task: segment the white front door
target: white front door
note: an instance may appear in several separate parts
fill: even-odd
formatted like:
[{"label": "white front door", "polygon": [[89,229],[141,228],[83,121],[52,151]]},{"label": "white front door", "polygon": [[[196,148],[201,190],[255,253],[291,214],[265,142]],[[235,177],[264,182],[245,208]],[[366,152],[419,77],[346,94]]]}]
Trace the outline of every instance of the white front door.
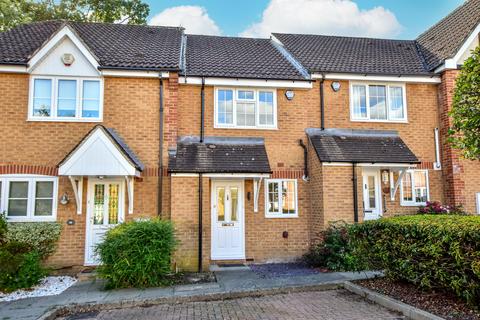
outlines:
[{"label": "white front door", "polygon": [[95,252],[96,245],[101,242],[106,232],[113,227],[124,221],[124,181],[120,179],[116,180],[106,179],[95,179],[89,178],[88,188],[87,205],[86,236],[85,261],[85,265],[99,265],[99,260]]},{"label": "white front door", "polygon": [[363,172],[363,188],[364,220],[378,219],[381,215],[382,206],[381,201],[380,173],[379,170],[371,170],[365,169]]},{"label": "white front door", "polygon": [[213,181],[212,186],[212,217],[211,256],[212,260],[245,259],[244,209],[243,188],[244,180],[234,180],[232,181]]}]

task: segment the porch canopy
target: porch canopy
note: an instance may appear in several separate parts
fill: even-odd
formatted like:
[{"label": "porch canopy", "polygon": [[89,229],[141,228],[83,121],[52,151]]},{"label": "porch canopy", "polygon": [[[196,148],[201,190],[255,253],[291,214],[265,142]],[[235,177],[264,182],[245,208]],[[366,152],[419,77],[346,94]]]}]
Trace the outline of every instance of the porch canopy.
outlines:
[{"label": "porch canopy", "polygon": [[417,157],[408,147],[400,137],[397,131],[389,130],[367,130],[345,129],[324,129],[308,128],[306,132],[312,145],[321,163],[354,163],[360,166],[387,168],[391,171],[397,171],[401,172],[393,190],[391,190],[391,197],[393,198],[400,182],[407,169],[415,166],[420,163]]},{"label": "porch canopy", "polygon": [[179,138],[176,149],[169,152],[169,163],[168,170],[171,175],[196,174],[203,174],[209,177],[253,178],[254,184],[254,211],[258,210],[258,199],[261,182],[264,177],[269,177],[272,171],[271,170],[263,138],[243,138],[221,137],[206,137],[201,144],[199,137],[186,136]]},{"label": "porch canopy", "polygon": [[133,212],[133,177],[139,176],[144,169],[144,165],[113,128],[107,128],[102,125],[97,125],[85,135],[83,139],[74,147],[58,165],[59,169],[58,171],[60,176],[68,176],[72,184],[75,196],[77,207],[77,213],[81,214],[82,184],[83,176],[120,176],[125,177],[127,185],[129,207],[128,205],[129,214]]}]

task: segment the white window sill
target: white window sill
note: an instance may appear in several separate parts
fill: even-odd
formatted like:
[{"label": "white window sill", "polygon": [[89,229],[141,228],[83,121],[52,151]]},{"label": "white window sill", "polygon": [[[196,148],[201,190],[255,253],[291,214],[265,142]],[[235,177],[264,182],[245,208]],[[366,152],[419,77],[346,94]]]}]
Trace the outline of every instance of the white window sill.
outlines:
[{"label": "white window sill", "polygon": [[404,124],[408,124],[408,120],[378,120],[360,119],[352,119],[351,117],[350,121],[353,122],[357,122],[374,123],[395,123]]},{"label": "white window sill", "polygon": [[56,217],[44,217],[40,218],[18,217],[12,218],[14,217],[8,217],[7,215],[7,221],[10,222],[56,222]]},{"label": "white window sill", "polygon": [[44,117],[46,118],[27,118],[28,123],[29,122],[77,122],[94,123],[98,123],[103,121],[102,119],[96,118],[50,118]]},{"label": "white window sill", "polygon": [[285,215],[277,214],[267,214],[266,213],[265,218],[279,219],[284,218],[297,218],[299,217],[298,214],[288,214],[290,215],[284,214]]},{"label": "white window sill", "polygon": [[249,127],[231,126],[226,126],[216,125],[215,124],[214,129],[231,129],[250,130],[278,130],[278,127]]},{"label": "white window sill", "polygon": [[426,203],[415,203],[401,202],[401,204],[400,205],[404,207],[415,207],[426,206]]}]

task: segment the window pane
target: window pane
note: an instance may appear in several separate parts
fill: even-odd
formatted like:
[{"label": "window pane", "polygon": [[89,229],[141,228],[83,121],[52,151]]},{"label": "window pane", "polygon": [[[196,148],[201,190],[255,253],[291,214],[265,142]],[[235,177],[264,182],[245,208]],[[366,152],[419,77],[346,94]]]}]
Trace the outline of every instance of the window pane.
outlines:
[{"label": "window pane", "polygon": [[109,219],[108,224],[117,224],[118,222],[118,218],[119,190],[119,185],[117,184],[110,184],[109,187],[109,196],[108,213],[108,217]]},{"label": "window pane", "polygon": [[295,214],[296,209],[295,206],[295,183],[292,181],[285,181],[283,182],[282,195],[282,210],[283,214]]},{"label": "window pane", "polygon": [[37,216],[51,216],[52,214],[53,203],[53,199],[36,199],[35,202],[35,210],[34,215]]},{"label": "window pane", "polygon": [[94,191],[94,219],[93,223],[96,225],[100,225],[103,224],[104,210],[105,209],[104,204],[104,185],[102,184],[95,184]]},{"label": "window pane", "polygon": [[20,181],[22,182],[12,181],[10,183],[9,194],[8,209],[7,216],[27,216],[28,190],[28,182]]},{"label": "window pane", "polygon": [[243,103],[238,102],[237,105],[237,125],[242,126],[255,126],[255,104],[253,103]]},{"label": "window pane", "polygon": [[271,213],[278,213],[280,208],[279,201],[278,193],[279,183],[275,182],[272,182],[268,183],[268,212]]},{"label": "window pane", "polygon": [[237,216],[238,216],[237,212],[238,208],[238,188],[234,187],[232,187],[231,189],[230,187],[231,199],[231,217],[230,221],[235,222],[237,221]]},{"label": "window pane", "polygon": [[33,105],[33,115],[36,116],[47,116],[47,117],[51,115],[51,97],[52,87],[51,80],[47,79],[35,79],[34,82]]},{"label": "window pane", "polygon": [[414,178],[415,198],[415,202],[420,203],[426,202],[427,200],[427,189],[426,172],[422,171],[415,171],[414,174]]},{"label": "window pane", "polygon": [[253,91],[239,90],[238,93],[238,99],[247,99],[251,100],[254,99],[254,93]]},{"label": "window pane", "polygon": [[403,200],[406,201],[411,201],[413,200],[412,191],[412,185],[411,174],[410,172],[406,172],[403,178]]},{"label": "window pane", "polygon": [[389,98],[390,118],[393,119],[404,119],[403,93],[403,88],[401,87],[389,87]]},{"label": "window pane", "polygon": [[352,99],[353,103],[353,117],[356,118],[366,118],[367,116],[366,95],[366,87],[363,85],[354,85],[352,89],[352,93],[353,97]]},{"label": "window pane", "polygon": [[274,117],[273,94],[272,92],[260,92],[259,95],[259,124],[262,125],[274,125],[274,120],[273,122]]},{"label": "window pane", "polygon": [[83,83],[82,107],[82,117],[90,118],[91,117],[95,118],[99,117],[100,93],[100,82],[96,81],[85,80]]},{"label": "window pane", "polygon": [[58,106],[57,115],[60,117],[75,117],[76,109],[76,80],[58,80],[58,98],[57,102]]},{"label": "window pane", "polygon": [[51,181],[42,181],[40,182],[36,182],[36,198],[52,198],[53,196],[53,182]]},{"label": "window pane", "polygon": [[386,99],[386,86],[370,85],[369,88],[369,97],[370,115],[370,119],[375,120],[387,120]]},{"label": "window pane", "polygon": [[233,90],[218,90],[217,113],[217,123],[222,124],[233,124]]},{"label": "window pane", "polygon": [[221,188],[217,188],[217,221],[225,221],[225,190],[222,186]]},{"label": "window pane", "polygon": [[35,194],[36,196],[35,201],[35,205],[34,216],[51,216],[53,213],[53,182],[49,181],[40,181],[36,183],[36,187]]}]

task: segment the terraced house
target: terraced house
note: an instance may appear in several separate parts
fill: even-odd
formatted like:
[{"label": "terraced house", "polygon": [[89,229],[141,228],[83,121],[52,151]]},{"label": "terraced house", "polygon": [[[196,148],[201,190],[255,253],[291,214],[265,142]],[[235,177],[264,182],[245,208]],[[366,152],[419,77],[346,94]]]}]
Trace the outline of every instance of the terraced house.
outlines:
[{"label": "terraced house", "polygon": [[0,208],[12,222],[59,221],[64,225],[58,250],[48,261],[53,267],[99,264],[93,249],[109,228],[127,220],[158,216],[174,221],[180,243],[173,264],[179,269],[194,270],[215,264],[293,260],[301,256],[330,222],[342,220],[352,223],[402,213],[411,213],[430,200],[464,206],[471,214],[480,212],[480,163],[464,160],[446,142],[454,81],[463,61],[479,43],[480,21],[480,0],[470,0],[415,40],[395,40],[273,33],[270,39],[261,39],[190,35],[180,28],[49,21],[23,25],[0,34],[0,111],[3,138],[0,143]]}]

